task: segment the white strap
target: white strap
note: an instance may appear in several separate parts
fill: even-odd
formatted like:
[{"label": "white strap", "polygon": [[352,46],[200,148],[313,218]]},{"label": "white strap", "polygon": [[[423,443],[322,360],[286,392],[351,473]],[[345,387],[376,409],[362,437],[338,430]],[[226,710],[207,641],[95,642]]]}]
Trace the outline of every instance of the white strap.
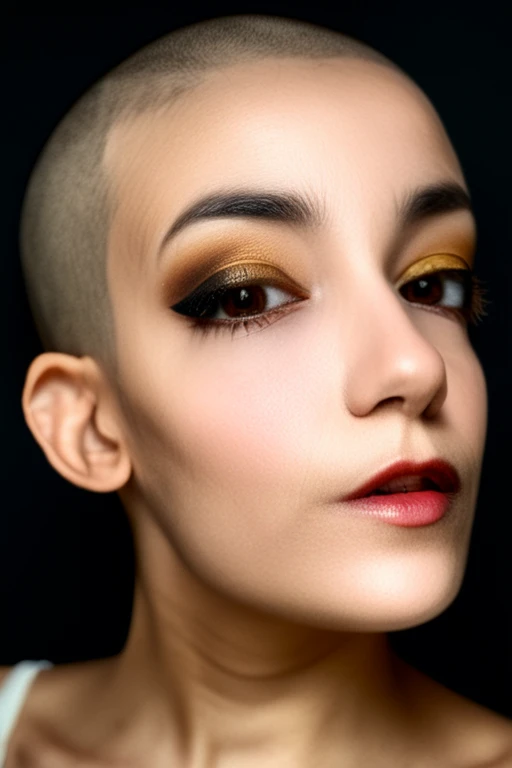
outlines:
[{"label": "white strap", "polygon": [[7,675],[0,689],[0,767],[4,764],[10,737],[25,702],[26,697],[33,680],[41,669],[51,668],[53,664],[46,660],[35,661],[29,660],[24,660],[15,665]]}]

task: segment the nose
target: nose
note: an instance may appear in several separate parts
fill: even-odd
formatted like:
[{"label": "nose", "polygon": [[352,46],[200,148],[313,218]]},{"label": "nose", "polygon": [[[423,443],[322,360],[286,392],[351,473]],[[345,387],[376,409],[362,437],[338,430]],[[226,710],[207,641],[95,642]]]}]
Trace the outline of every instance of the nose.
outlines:
[{"label": "nose", "polygon": [[345,388],[346,406],[353,415],[366,416],[383,405],[392,403],[409,419],[420,417],[432,418],[439,412],[447,396],[447,373],[444,359],[434,341],[440,339],[441,327],[434,324],[442,323],[444,319],[421,314],[429,311],[411,307],[384,281],[380,280],[369,301],[368,285],[364,306],[353,307],[351,331],[346,337],[348,346]]}]

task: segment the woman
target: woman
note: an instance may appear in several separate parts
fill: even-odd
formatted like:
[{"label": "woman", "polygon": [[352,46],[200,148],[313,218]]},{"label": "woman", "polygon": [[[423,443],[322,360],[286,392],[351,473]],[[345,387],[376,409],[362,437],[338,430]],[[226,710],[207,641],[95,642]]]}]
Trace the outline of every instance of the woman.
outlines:
[{"label": "woman", "polygon": [[5,765],[10,768],[30,759],[49,764],[162,766],[509,765],[512,758],[512,729],[509,721],[450,692],[396,658],[385,633],[423,623],[447,608],[461,585],[478,488],[487,417],[485,379],[466,332],[485,307],[473,270],[475,227],[467,187],[455,153],[432,106],[415,85],[380,54],[337,34],[287,21],[249,17],[210,22],[169,36],[127,61],[76,105],[53,135],[32,176],[22,217],[22,257],[32,309],[47,351],[32,361],[22,397],[26,421],[53,467],[74,484],[97,492],[117,491],[131,523],[137,560],[134,606],[127,644],[116,657],[42,670],[28,690],[17,725],[9,734]]}]

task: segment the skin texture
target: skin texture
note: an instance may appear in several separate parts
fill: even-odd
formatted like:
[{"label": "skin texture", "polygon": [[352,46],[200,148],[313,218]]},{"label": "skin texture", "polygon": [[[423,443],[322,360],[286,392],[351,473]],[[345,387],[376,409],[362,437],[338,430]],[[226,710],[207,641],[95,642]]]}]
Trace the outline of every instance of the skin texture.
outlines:
[{"label": "skin texture", "polygon": [[[138,560],[133,620],[127,644],[117,658],[42,673],[10,755],[35,742],[54,766],[71,754],[94,765],[194,766],[461,766],[508,765],[512,739],[507,721],[450,693],[392,657],[384,633],[424,622],[441,612],[453,600],[462,580],[478,486],[486,428],[486,386],[461,318],[405,301],[396,289],[404,272],[429,255],[450,254],[471,264],[476,230],[469,211],[444,213],[403,229],[396,211],[416,188],[441,182],[466,182],[439,119],[422,93],[401,74],[371,62],[332,59],[314,62],[269,59],[219,70],[168,109],[138,116],[113,128],[104,158],[118,199],[109,237],[108,278],[115,320],[117,375],[110,381],[95,360],[46,353],[29,370],[23,399],[27,421],[55,468],[73,482],[96,491],[118,490],[132,525]],[[427,460],[436,456],[453,462],[463,484],[447,515],[435,525],[405,529],[351,513],[339,500],[396,459]],[[217,270],[239,262],[265,263],[284,274],[293,297],[300,285],[300,300],[265,327],[203,333],[171,308]],[[320,215],[313,226],[228,217],[192,223],[160,247],[172,223],[202,195],[241,189],[299,192],[316,202]]]}]

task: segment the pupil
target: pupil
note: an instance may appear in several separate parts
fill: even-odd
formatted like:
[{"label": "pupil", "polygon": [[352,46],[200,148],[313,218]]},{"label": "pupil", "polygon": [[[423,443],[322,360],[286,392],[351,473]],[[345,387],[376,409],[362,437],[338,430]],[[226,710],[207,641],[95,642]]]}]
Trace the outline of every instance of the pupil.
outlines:
[{"label": "pupil", "polygon": [[226,293],[222,302],[224,310],[230,317],[240,313],[245,314],[257,314],[263,311],[266,303],[264,290],[258,286],[254,286],[250,288],[240,288],[232,289]]},{"label": "pupil", "polygon": [[251,297],[250,293],[247,289],[243,288],[238,291],[238,295],[236,297],[235,303],[237,307],[242,309],[246,308],[251,305]]},{"label": "pupil", "polygon": [[437,277],[434,276],[430,277],[423,277],[411,282],[406,286],[406,298],[410,301],[427,300],[427,303],[434,304],[438,302],[442,297],[442,285],[441,280]]}]

